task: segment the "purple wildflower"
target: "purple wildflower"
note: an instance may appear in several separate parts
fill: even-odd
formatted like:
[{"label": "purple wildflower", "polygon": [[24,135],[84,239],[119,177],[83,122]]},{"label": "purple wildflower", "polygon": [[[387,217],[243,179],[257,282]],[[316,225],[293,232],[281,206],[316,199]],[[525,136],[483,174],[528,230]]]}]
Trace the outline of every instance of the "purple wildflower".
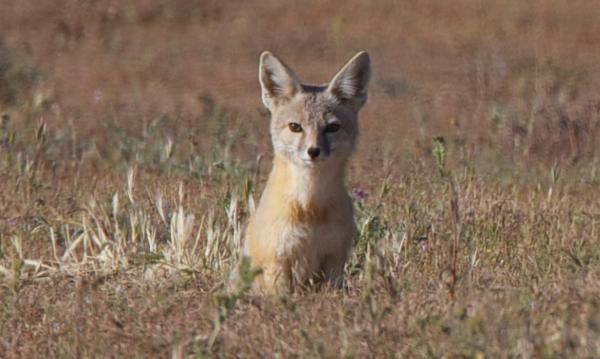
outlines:
[{"label": "purple wildflower", "polygon": [[358,199],[361,200],[365,200],[368,196],[368,192],[364,189],[360,187],[358,187],[353,190],[353,192],[354,196]]}]

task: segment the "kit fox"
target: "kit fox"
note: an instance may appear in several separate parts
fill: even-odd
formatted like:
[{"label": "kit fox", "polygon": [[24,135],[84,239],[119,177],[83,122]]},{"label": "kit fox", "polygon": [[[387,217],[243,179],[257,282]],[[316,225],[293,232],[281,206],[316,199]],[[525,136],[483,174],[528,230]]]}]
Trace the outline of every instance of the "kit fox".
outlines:
[{"label": "kit fox", "polygon": [[357,53],[326,85],[303,85],[289,66],[268,51],[260,55],[259,74],[263,103],[271,114],[270,130],[274,152],[273,167],[256,211],[252,214],[246,229],[243,254],[249,257],[253,268],[262,270],[255,284],[264,291],[273,292],[281,290],[292,291],[297,287],[324,282],[336,288],[342,287],[344,266],[349,254],[356,228],[353,219],[353,206],[344,184],[344,178],[346,163],[354,148],[358,133],[357,114],[367,99],[367,87],[370,76],[370,58],[366,52]]}]

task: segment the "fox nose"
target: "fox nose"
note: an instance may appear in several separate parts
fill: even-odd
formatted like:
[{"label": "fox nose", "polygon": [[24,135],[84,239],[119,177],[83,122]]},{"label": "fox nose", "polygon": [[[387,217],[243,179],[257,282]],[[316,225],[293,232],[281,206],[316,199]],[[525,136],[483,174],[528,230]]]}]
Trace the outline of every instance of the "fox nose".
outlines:
[{"label": "fox nose", "polygon": [[311,159],[313,159],[319,156],[320,152],[320,149],[317,147],[309,147],[307,151],[307,152]]}]

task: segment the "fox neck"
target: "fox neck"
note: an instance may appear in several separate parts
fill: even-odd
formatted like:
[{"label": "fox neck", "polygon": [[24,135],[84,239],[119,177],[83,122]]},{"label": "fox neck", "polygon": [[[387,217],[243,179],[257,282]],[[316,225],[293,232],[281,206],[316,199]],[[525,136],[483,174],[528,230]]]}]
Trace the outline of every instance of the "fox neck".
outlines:
[{"label": "fox neck", "polygon": [[345,162],[341,163],[324,164],[314,168],[299,166],[277,155],[275,155],[272,172],[270,176],[270,181],[280,184],[275,192],[281,192],[275,194],[281,196],[305,208],[314,206],[321,207],[325,207],[333,197],[337,196],[342,192],[346,191],[344,184]]}]

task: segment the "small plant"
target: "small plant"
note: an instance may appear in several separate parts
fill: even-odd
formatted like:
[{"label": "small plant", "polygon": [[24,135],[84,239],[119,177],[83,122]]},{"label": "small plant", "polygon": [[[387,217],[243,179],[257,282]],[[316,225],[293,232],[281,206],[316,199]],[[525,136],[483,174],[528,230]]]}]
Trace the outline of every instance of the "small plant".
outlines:
[{"label": "small plant", "polygon": [[213,298],[217,307],[217,312],[213,320],[213,330],[208,340],[207,345],[209,351],[211,350],[221,330],[223,325],[235,307],[236,303],[250,290],[255,279],[261,272],[261,269],[252,269],[250,260],[247,256],[242,256],[232,276],[232,283],[228,284],[230,288],[227,292],[215,295]]},{"label": "small plant", "polygon": [[449,175],[446,168],[446,157],[447,151],[445,138],[441,136],[437,136],[439,137],[434,137],[433,142],[433,148],[432,153],[434,157],[440,177],[445,178]]}]

